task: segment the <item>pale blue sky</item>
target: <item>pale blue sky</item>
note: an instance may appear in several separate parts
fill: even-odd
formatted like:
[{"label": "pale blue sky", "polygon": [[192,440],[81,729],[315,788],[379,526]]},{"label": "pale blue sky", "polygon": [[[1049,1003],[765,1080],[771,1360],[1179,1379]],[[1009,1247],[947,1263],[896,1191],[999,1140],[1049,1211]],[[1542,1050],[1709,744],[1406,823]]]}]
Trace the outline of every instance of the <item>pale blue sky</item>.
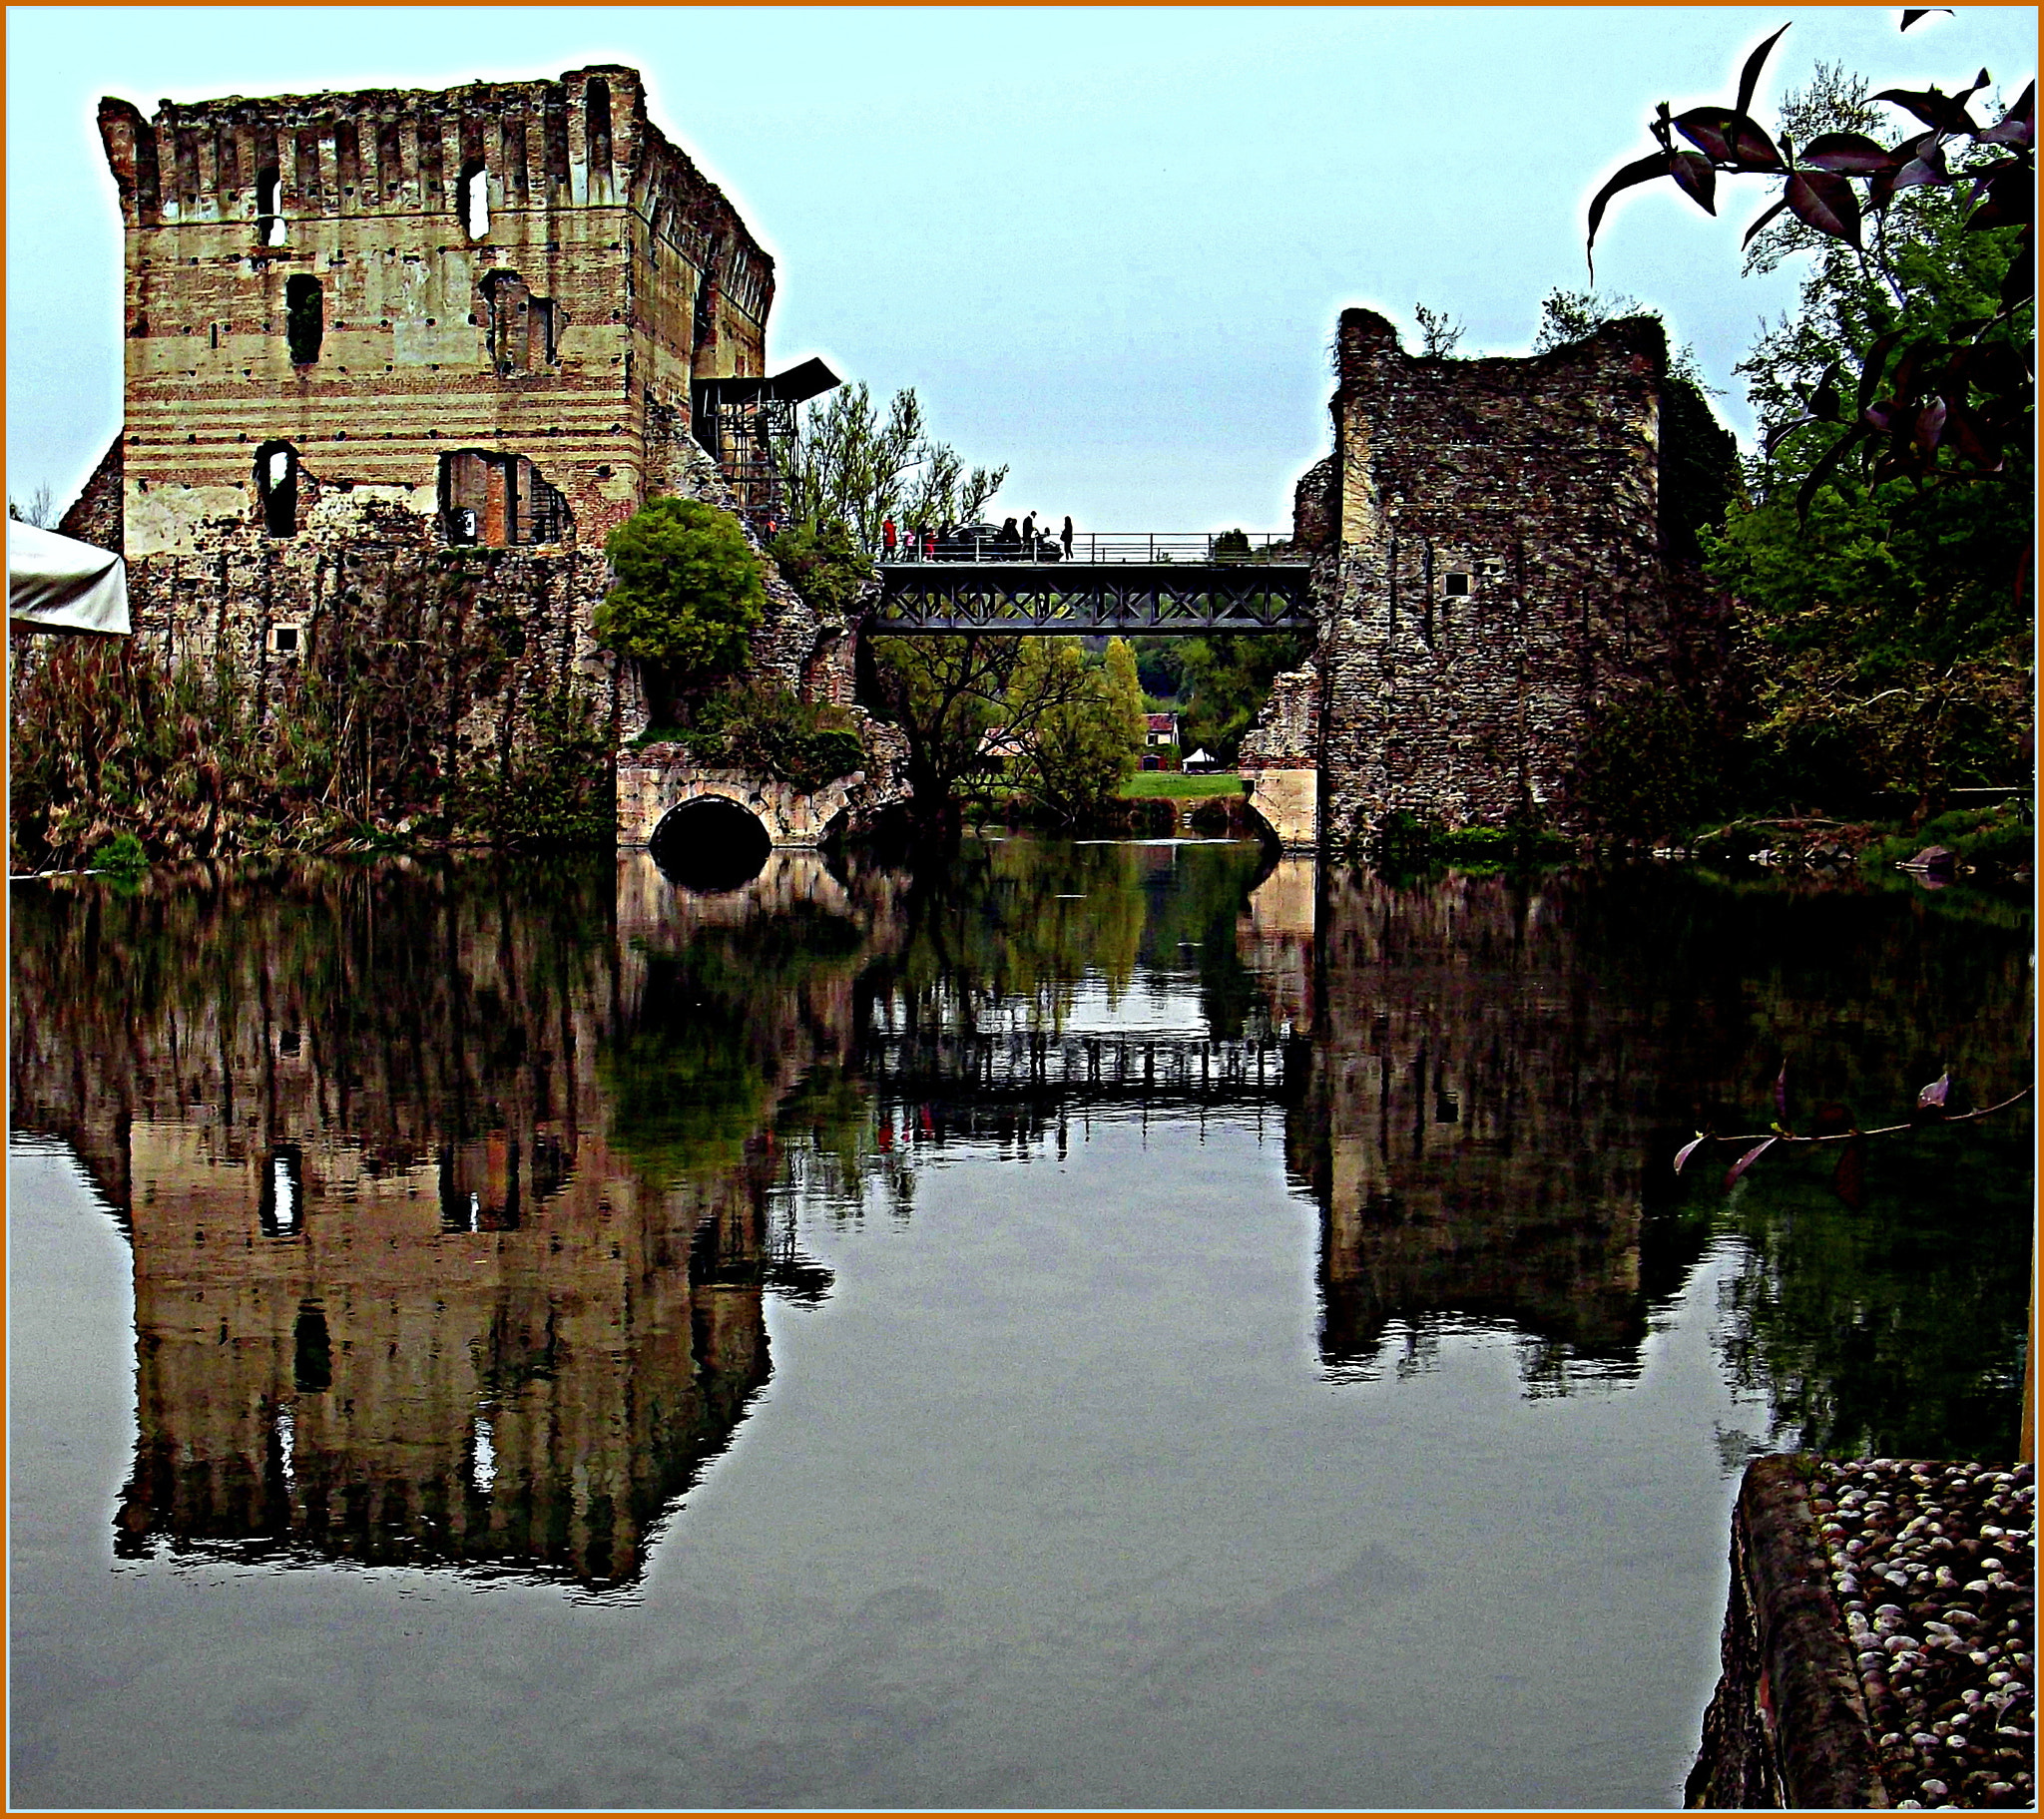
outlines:
[{"label": "pale blue sky", "polygon": [[[1965,9],[1897,34],[1897,8],[1393,8],[852,9],[528,7],[363,9],[10,7],[8,11],[8,489],[19,498],[43,481],[67,499],[115,432],[120,414],[119,218],[93,121],[98,98],[172,99],[541,77],[600,60],[642,69],[658,124],[724,186],[778,264],[768,355],[776,368],[814,352],[881,393],[914,384],[934,428],[970,461],[1012,464],[1002,504],[1103,528],[1281,528],[1296,475],[1326,449],[1327,348],[1340,307],[1368,303],[1412,331],[1415,300],[1465,321],[1464,352],[1524,352],[1548,289],[1583,286],[1583,209],[1606,175],[1645,151],[1654,103],[1730,102],[1745,53],[1787,19],[1760,109],[1826,59],[1890,84],[1963,86],[1982,63],[2011,98],[2035,70],[2035,8]],[[1792,299],[1793,279],[1739,280],[1737,237],[1769,197],[1736,185],[1715,223],[1661,185],[1616,205],[1600,237],[1599,282],[1663,308],[1675,338],[1693,343],[1735,429],[1751,423],[1730,371],[1758,327]]]}]

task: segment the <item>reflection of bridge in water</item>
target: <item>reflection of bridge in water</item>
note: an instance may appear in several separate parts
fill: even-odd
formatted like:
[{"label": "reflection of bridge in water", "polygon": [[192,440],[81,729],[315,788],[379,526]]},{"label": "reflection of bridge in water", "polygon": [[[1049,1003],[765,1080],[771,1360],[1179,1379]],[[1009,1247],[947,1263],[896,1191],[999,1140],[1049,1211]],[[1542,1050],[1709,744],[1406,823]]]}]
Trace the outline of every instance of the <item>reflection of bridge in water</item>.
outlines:
[{"label": "reflection of bridge in water", "polygon": [[1309,1045],[1304,1039],[1272,1037],[1220,1040],[1141,1033],[1077,1035],[1014,1031],[988,1034],[877,1034],[867,1040],[860,1063],[865,1077],[882,1095],[899,1103],[925,1101],[1105,1103],[1151,1106],[1290,1104],[1302,1093],[1310,1063]]}]

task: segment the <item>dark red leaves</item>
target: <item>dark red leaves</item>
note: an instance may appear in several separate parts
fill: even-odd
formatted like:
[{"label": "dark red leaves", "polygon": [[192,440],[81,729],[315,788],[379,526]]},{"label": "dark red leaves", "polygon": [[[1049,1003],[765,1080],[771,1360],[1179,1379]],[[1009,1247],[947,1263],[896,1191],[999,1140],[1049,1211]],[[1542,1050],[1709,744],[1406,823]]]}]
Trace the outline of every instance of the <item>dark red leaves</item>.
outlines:
[{"label": "dark red leaves", "polygon": [[1985,200],[1968,219],[1967,227],[1974,230],[2029,224],[2033,220],[2034,198],[2031,172],[2019,164],[1999,171],[1988,185]]},{"label": "dark red leaves", "polygon": [[1770,1136],[1744,1153],[1727,1172],[1724,1184],[1729,1190],[1762,1154],[1780,1139]]},{"label": "dark red leaves", "polygon": [[1674,1171],[1679,1174],[1687,1160],[1696,1149],[1709,1139],[1708,1134],[1701,1134],[1680,1149],[1674,1159]]},{"label": "dark red leaves", "polygon": [[1735,112],[1743,117],[1747,114],[1765,63],[1774,46],[1789,27],[1786,24],[1759,46],[1750,56],[1742,72]]},{"label": "dark red leaves", "polygon": [[[1627,164],[1601,188],[1589,208],[1589,251],[1613,196],[1667,175],[1698,205],[1714,215],[1720,176],[1782,176],[1784,193],[1745,229],[1748,247],[1786,212],[1816,233],[1861,249],[1868,216],[1880,224],[1899,193],[1919,188],[1964,189],[1963,205],[1969,229],[2014,229],[1998,281],[1999,313],[1945,326],[1939,339],[1916,341],[1895,357],[1896,336],[1879,337],[1849,375],[1827,372],[1806,400],[1809,415],[1770,426],[1767,450],[1817,422],[1841,428],[1802,479],[1795,504],[1800,517],[1851,454],[1863,479],[1875,485],[1898,477],[1929,485],[1965,467],[1964,479],[2007,469],[2006,450],[2027,445],[2032,428],[2034,375],[2012,346],[2014,312],[2034,296],[2034,82],[1991,129],[1974,121],[1967,105],[1988,83],[1986,70],[1954,96],[1937,89],[1884,91],[1872,98],[1903,109],[1921,124],[1887,148],[1862,133],[1830,132],[1815,136],[1795,160],[1786,139],[1779,145],[1749,113],[1767,61],[1786,25],[1754,49],[1743,66],[1735,107],[1698,106],[1674,116],[1664,101],[1650,124],[1660,152]],[[1916,20],[1936,9],[1912,9],[1904,25]],[[1696,150],[1679,148],[1677,133]]]},{"label": "dark red leaves", "polygon": [[1963,102],[1981,85],[1977,83],[1957,97],[1947,96],[1934,87],[1925,91],[1887,90],[1872,96],[1873,100],[1890,102],[1907,110],[1926,125],[1940,132],[1973,134],[1980,130],[1967,113]]},{"label": "dark red leaves", "polygon": [[1847,132],[1822,134],[1802,148],[1799,162],[1802,167],[1850,175],[1871,175],[1888,168],[1892,153],[1864,136]]},{"label": "dark red leaves", "polygon": [[1993,127],[1975,135],[1977,143],[1993,146],[2007,146],[2020,149],[2031,147],[2034,140],[2034,80],[2025,90],[2022,96],[2004,115],[2002,120]]},{"label": "dark red leaves", "polygon": [[1791,173],[1783,199],[1790,211],[1810,227],[1858,248],[1860,216],[1859,203],[1846,177],[1820,171]]},{"label": "dark red leaves", "polygon": [[1950,174],[1942,147],[1933,140],[1925,152],[1903,164],[1895,173],[1887,188],[1888,194],[1911,188],[1950,183]]},{"label": "dark red leaves", "polygon": [[1716,216],[1715,197],[1716,174],[1709,160],[1697,153],[1676,151],[1667,155],[1670,170],[1680,188],[1707,213]]},{"label": "dark red leaves", "polygon": [[1918,1109],[1935,1109],[1941,1111],[1946,1105],[1950,1086],[1949,1073],[1947,1069],[1938,1079],[1922,1088],[1918,1093],[1916,1103]]},{"label": "dark red leaves", "polygon": [[1586,256],[1593,247],[1596,233],[1610,200],[1626,189],[1668,174],[1669,154],[1656,153],[1625,166],[1607,182],[1594,199],[1589,209]]},{"label": "dark red leaves", "polygon": [[1775,143],[1758,123],[1744,113],[1713,107],[1699,107],[1674,118],[1672,124],[1717,166],[1744,172],[1777,172],[1786,168]]}]

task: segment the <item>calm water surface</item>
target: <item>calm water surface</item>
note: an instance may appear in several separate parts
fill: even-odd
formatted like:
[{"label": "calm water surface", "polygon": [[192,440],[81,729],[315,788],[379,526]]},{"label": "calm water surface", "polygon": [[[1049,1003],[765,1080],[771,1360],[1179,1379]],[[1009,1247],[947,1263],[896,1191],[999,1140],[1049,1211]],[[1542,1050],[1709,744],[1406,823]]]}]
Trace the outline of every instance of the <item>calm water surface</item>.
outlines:
[{"label": "calm water surface", "polygon": [[1754,1450],[1799,1444],[1997,1458],[2013,1447],[2030,1220],[2028,1110],[1840,1151],[1770,1155],[1727,1195],[1728,1148],[1675,1178],[1671,1155],[1695,1129],[1765,1130],[1785,1055],[1791,1118],[1886,1122],[1947,1065],[1955,1101],[1995,1099],[2030,1075],[2028,916],[1975,894],[1740,887],[1696,875],[1385,880],[1229,845],[975,844],[941,877],[782,856],[743,891],[695,896],[637,856],[589,865],[298,867],[117,889],[90,879],[14,886],[11,1108],[12,1799],[21,1806],[1676,1806],[1716,1667],[1735,1475]]}]

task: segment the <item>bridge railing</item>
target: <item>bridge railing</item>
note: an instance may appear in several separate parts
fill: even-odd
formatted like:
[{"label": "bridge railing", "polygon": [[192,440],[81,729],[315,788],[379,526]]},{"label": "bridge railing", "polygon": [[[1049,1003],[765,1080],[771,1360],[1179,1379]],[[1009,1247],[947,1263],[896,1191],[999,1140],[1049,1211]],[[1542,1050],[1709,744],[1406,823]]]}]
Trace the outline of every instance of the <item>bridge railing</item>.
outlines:
[{"label": "bridge railing", "polygon": [[908,534],[891,556],[882,556],[883,565],[901,566],[930,561],[941,563],[1052,563],[1068,560],[1076,564],[1259,563],[1289,553],[1290,538],[1282,533],[1247,533],[1091,532],[1075,534],[1069,557],[1058,539],[1039,534],[1033,550],[1020,539],[1003,539],[990,529],[975,528],[934,539],[933,551]]}]

